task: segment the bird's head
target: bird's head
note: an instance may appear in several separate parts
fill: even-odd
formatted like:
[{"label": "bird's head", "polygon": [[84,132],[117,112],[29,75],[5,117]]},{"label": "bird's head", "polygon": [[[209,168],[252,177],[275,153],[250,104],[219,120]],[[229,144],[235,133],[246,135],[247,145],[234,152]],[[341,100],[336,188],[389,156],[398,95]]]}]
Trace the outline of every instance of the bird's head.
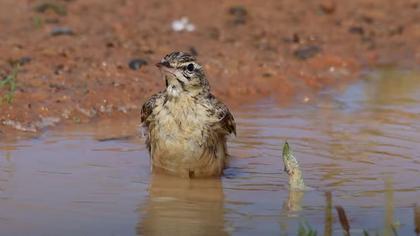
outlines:
[{"label": "bird's head", "polygon": [[198,64],[195,57],[187,53],[183,52],[172,52],[164,57],[160,62],[156,64],[161,71],[164,77],[166,84],[166,89],[169,95],[177,97],[183,94],[195,95],[200,93],[204,93],[209,91],[209,84],[204,73],[202,66]]}]

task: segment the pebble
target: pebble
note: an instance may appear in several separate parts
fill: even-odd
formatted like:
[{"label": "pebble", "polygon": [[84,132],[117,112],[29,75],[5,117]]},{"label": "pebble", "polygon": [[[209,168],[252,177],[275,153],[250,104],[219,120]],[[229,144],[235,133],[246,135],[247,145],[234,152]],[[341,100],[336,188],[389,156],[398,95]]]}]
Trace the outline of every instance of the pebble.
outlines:
[{"label": "pebble", "polygon": [[129,63],[129,68],[133,70],[137,70],[139,69],[143,66],[148,64],[146,60],[138,58],[134,58],[136,59],[132,59]]},{"label": "pebble", "polygon": [[25,57],[22,57],[18,59],[12,59],[8,60],[8,61],[11,66],[15,66],[17,65],[22,66],[31,62],[32,60],[32,58],[28,56],[23,56]]},{"label": "pebble", "polygon": [[241,25],[246,23],[246,19],[248,15],[248,12],[245,7],[241,6],[233,6],[229,8],[229,14],[233,16],[234,16],[233,24],[236,25]]},{"label": "pebble", "polygon": [[354,26],[350,27],[348,31],[349,31],[349,33],[355,34],[364,35],[365,32],[363,28],[359,26]]},{"label": "pebble", "polygon": [[294,51],[294,56],[299,59],[301,60],[305,60],[313,57],[322,51],[322,50],[319,46],[313,45],[308,45],[310,46],[305,46]]},{"label": "pebble", "polygon": [[53,36],[57,36],[66,35],[70,35],[68,36],[74,35],[74,31],[70,28],[66,27],[55,27],[51,30],[50,35]]},{"label": "pebble", "polygon": [[187,17],[182,17],[181,19],[175,20],[172,22],[171,26],[173,31],[177,32],[184,31],[191,32],[195,31],[195,25],[191,23]]},{"label": "pebble", "polygon": [[23,56],[25,57],[21,57],[19,60],[19,64],[22,65],[28,64],[28,63],[32,61],[32,58],[28,56]]}]

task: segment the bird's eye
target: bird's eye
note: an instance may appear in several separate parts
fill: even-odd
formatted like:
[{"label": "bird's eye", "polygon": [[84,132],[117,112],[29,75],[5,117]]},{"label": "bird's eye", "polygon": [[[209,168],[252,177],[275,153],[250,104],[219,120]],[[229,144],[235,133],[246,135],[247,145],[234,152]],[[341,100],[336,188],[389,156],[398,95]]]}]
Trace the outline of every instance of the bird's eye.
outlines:
[{"label": "bird's eye", "polygon": [[187,65],[186,69],[191,72],[194,70],[194,65],[191,63]]}]

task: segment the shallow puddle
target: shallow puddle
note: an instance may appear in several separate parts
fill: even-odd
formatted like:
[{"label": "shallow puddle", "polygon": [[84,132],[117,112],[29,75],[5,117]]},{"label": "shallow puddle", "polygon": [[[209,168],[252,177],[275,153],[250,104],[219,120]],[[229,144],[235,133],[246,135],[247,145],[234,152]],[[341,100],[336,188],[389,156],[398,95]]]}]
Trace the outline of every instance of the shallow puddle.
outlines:
[{"label": "shallow puddle", "polygon": [[[234,112],[237,121],[238,137],[231,139],[229,145],[233,160],[221,179],[186,180],[168,176],[150,174],[149,159],[142,139],[136,136],[137,121],[102,122],[97,125],[69,127],[48,132],[33,140],[0,141],[0,235],[169,235],[296,235],[300,225],[306,222],[321,235],[343,235],[334,205],[341,205],[346,211],[352,235],[363,235],[363,230],[382,235],[393,235],[392,227],[401,235],[415,235],[415,204],[420,202],[420,75],[406,72],[383,71],[371,74],[368,78],[343,89],[322,92],[315,101],[283,107],[269,98]],[[281,158],[282,145],[287,138],[303,170],[306,184],[315,189],[307,192],[289,192]]]}]

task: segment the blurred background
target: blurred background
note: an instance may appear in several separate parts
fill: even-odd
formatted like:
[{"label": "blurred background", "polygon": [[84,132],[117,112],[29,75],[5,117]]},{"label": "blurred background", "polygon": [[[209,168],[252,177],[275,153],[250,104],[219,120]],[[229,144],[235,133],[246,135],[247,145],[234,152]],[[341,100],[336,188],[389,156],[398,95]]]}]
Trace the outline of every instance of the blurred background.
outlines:
[{"label": "blurred background", "polygon": [[339,86],[347,83],[369,67],[394,65],[410,67],[419,65],[420,9],[418,1],[365,0],[345,1],[324,0],[297,2],[292,0],[276,1],[196,1],[182,0],[178,1],[82,0],[24,0],[20,1],[0,0],[0,74],[2,79],[11,74],[14,67],[19,66],[16,82],[20,85],[10,88],[10,84],[1,85],[2,101],[0,119],[34,124],[27,129],[41,129],[34,122],[40,121],[40,117],[54,117],[50,122],[85,122],[97,117],[136,115],[144,99],[163,87],[163,82],[154,64],[171,51],[186,51],[196,55],[204,65],[214,92],[230,105],[240,105],[273,94],[280,103],[287,103],[297,98],[308,102],[317,91],[329,86]]}]

